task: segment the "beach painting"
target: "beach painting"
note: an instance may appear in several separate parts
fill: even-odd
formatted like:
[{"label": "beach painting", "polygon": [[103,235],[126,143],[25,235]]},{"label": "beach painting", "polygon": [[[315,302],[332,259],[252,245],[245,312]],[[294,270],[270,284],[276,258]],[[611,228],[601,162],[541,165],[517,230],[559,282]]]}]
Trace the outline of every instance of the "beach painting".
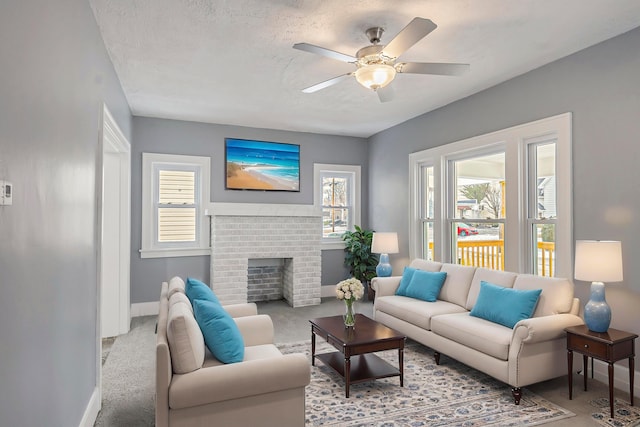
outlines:
[{"label": "beach painting", "polygon": [[287,191],[300,192],[300,146],[293,144],[226,138],[225,142],[226,156],[226,188],[237,190]]}]

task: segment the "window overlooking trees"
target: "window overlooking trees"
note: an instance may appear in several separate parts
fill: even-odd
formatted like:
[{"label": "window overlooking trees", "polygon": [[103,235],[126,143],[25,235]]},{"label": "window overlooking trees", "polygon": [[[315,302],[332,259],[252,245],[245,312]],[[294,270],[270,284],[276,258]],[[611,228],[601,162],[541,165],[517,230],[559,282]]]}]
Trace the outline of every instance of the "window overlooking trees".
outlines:
[{"label": "window overlooking trees", "polygon": [[411,190],[410,255],[446,262],[541,275],[571,277],[572,266],[571,151],[571,117],[569,113],[411,154]]},{"label": "window overlooking trees", "polygon": [[448,182],[450,186],[448,190],[455,205],[449,207],[448,221],[452,224],[450,236],[451,257],[453,262],[465,265],[474,265],[497,269],[504,269],[505,207],[503,200],[506,183],[505,168],[505,153],[503,148],[499,147],[497,152],[458,159],[448,161],[448,165],[454,178]]},{"label": "window overlooking trees", "polygon": [[340,237],[346,231],[353,231],[355,225],[360,224],[360,166],[314,164],[314,195],[315,205],[322,209],[323,226],[322,230],[323,246],[332,245],[338,248],[344,248],[344,243]]}]

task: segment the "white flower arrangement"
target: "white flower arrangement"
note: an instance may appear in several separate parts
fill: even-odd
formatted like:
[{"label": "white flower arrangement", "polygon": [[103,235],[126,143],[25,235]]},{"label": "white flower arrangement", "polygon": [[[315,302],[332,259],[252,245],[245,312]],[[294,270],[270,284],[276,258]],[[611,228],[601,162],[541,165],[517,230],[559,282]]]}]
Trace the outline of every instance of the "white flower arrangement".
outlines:
[{"label": "white flower arrangement", "polygon": [[339,282],[336,286],[336,297],[340,300],[345,300],[345,302],[350,303],[354,301],[362,298],[364,294],[364,287],[361,282],[361,281],[355,278],[351,278]]}]

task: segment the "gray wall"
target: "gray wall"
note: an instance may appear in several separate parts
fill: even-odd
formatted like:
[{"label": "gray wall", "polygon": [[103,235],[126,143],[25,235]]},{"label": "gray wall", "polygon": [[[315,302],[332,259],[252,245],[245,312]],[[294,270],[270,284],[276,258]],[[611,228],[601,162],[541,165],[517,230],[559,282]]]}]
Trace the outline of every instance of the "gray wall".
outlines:
[{"label": "gray wall", "polygon": [[[391,256],[396,274],[408,260],[408,191],[392,191],[408,188],[408,155],[413,152],[566,112],[573,112],[573,169],[574,239],[622,240],[625,282],[606,286],[607,299],[613,310],[612,327],[640,334],[640,264],[635,261],[640,258],[640,202],[638,187],[640,172],[638,161],[640,130],[640,86],[637,79],[640,74],[640,27],[630,32],[582,51],[477,94],[389,129],[370,138],[370,172],[370,187],[379,190],[370,194],[369,215],[371,227],[397,230],[400,234],[401,254]],[[583,305],[588,300],[590,284],[576,281],[576,292]]]},{"label": "gray wall", "polygon": [[0,2],[0,178],[14,183],[13,206],[0,206],[0,276],[2,295],[0,301],[0,426],[78,426],[96,385],[97,300],[96,233],[96,161],[102,102],[106,103],[127,137],[131,134],[131,115],[105,49],[88,2],[84,0],[46,1],[23,0]]},{"label": "gray wall", "polygon": [[[141,184],[142,152],[211,156],[211,202],[298,204],[313,204],[313,163],[362,165],[362,204],[363,208],[362,225],[368,224],[366,212],[368,188],[368,145],[366,139],[361,138],[293,132],[139,117],[133,119],[132,164],[132,224],[131,303],[157,301],[160,282],[175,275],[198,277],[209,282],[209,256],[170,258],[141,259],[139,252],[141,241]],[[225,190],[224,141],[225,137],[230,137],[299,144],[301,148],[301,192],[273,192]],[[336,276],[340,281],[348,273],[343,266],[343,252],[338,250],[323,251],[322,284],[336,283]]]}]

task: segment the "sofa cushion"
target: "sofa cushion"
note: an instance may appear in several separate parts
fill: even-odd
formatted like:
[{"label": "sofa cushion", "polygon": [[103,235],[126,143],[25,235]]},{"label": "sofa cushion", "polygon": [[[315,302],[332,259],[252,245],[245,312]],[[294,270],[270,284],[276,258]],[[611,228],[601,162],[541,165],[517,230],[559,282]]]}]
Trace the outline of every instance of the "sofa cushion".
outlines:
[{"label": "sofa cushion", "polygon": [[574,285],[570,280],[563,278],[558,278],[544,277],[524,274],[520,274],[516,279],[513,288],[523,290],[542,289],[538,304],[532,317],[537,317],[570,312],[573,304],[574,289]]},{"label": "sofa cushion", "polygon": [[202,333],[189,306],[183,302],[177,302],[169,307],[168,313],[167,332],[167,340],[169,345],[173,372],[178,374],[182,374],[194,371],[202,367],[205,355],[205,345]]},{"label": "sofa cushion", "polygon": [[191,303],[185,293],[179,292],[175,292],[169,299],[169,307],[177,303],[184,303],[188,307],[191,312],[192,314],[193,312],[193,308]]},{"label": "sofa cushion", "polygon": [[[271,358],[280,357],[283,355],[276,346],[272,344],[262,344],[264,345],[249,346],[245,347],[243,362]],[[203,368],[222,365],[224,364],[214,357],[208,349],[205,349],[205,359],[203,364]]]},{"label": "sofa cushion", "polygon": [[483,319],[470,316],[468,312],[456,314],[450,314],[433,317],[431,321],[431,330],[435,333],[441,336],[502,360],[508,360],[509,351],[513,330],[504,326]]},{"label": "sofa cushion", "polygon": [[182,278],[178,276],[175,276],[169,280],[168,285],[168,297],[170,298],[174,293],[179,292],[184,293],[185,291],[185,283]]},{"label": "sofa cushion", "polygon": [[518,273],[508,272],[483,268],[477,268],[474,274],[469,291],[466,303],[466,309],[471,310],[475,304],[480,291],[480,282],[484,281],[501,286],[509,288],[513,287],[513,284]]},{"label": "sofa cushion", "polygon": [[410,267],[405,267],[403,271],[402,277],[398,286],[395,293],[397,295],[406,296],[406,291],[412,278],[414,274],[417,269]]},{"label": "sofa cushion", "polygon": [[495,285],[482,280],[480,292],[476,303],[470,313],[471,316],[478,317],[512,328],[513,328],[518,321],[531,317],[536,307],[542,289],[528,290],[518,290]]},{"label": "sofa cushion", "polygon": [[469,266],[465,266],[454,264],[443,264],[440,272],[447,272],[447,276],[438,298],[442,300],[446,301],[465,307],[470,287],[476,268]]},{"label": "sofa cushion", "polygon": [[422,259],[416,258],[410,263],[409,267],[421,270],[427,271],[431,271],[435,272],[440,271],[443,264],[439,262]]},{"label": "sofa cushion", "polygon": [[233,363],[242,362],[244,355],[244,341],[238,327],[233,319],[222,307],[219,303],[207,300],[195,299],[193,305],[195,317],[202,332],[206,346],[217,359],[224,363]]},{"label": "sofa cushion", "polygon": [[219,300],[210,287],[199,280],[192,278],[188,278],[185,287],[185,292],[191,303],[193,305],[195,299],[208,300],[220,304]]},{"label": "sofa cushion", "polygon": [[458,305],[444,301],[438,300],[434,302],[428,302],[409,297],[392,295],[390,296],[376,297],[375,306],[376,310],[412,324],[426,330],[431,330],[431,317],[445,314],[466,312],[466,310]]},{"label": "sofa cushion", "polygon": [[410,297],[417,298],[424,301],[435,302],[438,296],[447,276],[447,272],[433,272],[420,270],[416,270],[412,276],[411,280],[405,291],[405,296]]}]

